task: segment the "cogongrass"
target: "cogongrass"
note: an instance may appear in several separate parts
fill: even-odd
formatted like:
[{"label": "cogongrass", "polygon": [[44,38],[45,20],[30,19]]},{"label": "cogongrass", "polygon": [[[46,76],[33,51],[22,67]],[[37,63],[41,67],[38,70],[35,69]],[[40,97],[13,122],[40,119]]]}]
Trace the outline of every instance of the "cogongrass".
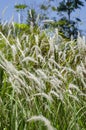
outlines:
[{"label": "cogongrass", "polygon": [[0,31],[0,129],[3,130],[48,130],[55,130],[53,129],[60,130],[85,130],[86,128],[86,70],[86,44],[84,38],[78,37],[77,41],[72,40],[66,42],[62,37],[58,35],[58,29],[52,37],[47,35],[45,31],[38,31],[34,33],[34,30],[30,30],[30,33],[26,34],[24,32],[21,34],[15,34],[15,26],[11,26],[11,30],[9,27],[8,33],[5,35]]}]

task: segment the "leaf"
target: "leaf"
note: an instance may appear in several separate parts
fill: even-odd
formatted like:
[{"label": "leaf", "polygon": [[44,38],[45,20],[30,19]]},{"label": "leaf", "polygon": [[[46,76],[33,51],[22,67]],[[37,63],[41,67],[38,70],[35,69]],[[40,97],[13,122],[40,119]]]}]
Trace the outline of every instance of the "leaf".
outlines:
[{"label": "leaf", "polygon": [[42,4],[40,7],[42,10],[47,10],[49,7]]},{"label": "leaf", "polygon": [[79,22],[80,22],[82,21],[78,18],[75,19]]},{"label": "leaf", "polygon": [[53,6],[52,5],[52,10],[55,11],[57,11],[57,8]]}]

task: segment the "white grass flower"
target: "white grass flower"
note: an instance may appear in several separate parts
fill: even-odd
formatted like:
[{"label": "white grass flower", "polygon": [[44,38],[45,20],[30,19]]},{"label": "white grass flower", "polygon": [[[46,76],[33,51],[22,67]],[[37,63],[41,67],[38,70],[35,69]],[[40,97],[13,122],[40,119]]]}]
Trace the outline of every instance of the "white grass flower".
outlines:
[{"label": "white grass flower", "polygon": [[44,122],[45,126],[47,126],[47,129],[50,130],[56,130],[52,127],[54,126],[51,126],[51,124],[49,120],[48,119],[41,115],[37,116],[32,116],[29,120],[28,118],[27,122],[36,121],[40,121]]},{"label": "white grass flower", "polygon": [[6,41],[6,46],[8,44],[10,48],[11,46],[11,45],[9,41],[1,31],[0,34],[5,41]]},{"label": "white grass flower", "polygon": [[39,63],[33,58],[28,56],[26,57],[21,61],[23,62],[27,62],[28,61],[29,62],[30,61],[35,63]]},{"label": "white grass flower", "polygon": [[69,83],[71,84],[69,84],[69,89],[73,90],[74,88],[77,92],[81,92],[78,86],[74,84]]},{"label": "white grass flower", "polygon": [[37,69],[36,72],[38,75],[44,79],[47,79],[47,75],[45,74],[46,73],[41,70],[42,69]]},{"label": "white grass flower", "polygon": [[46,101],[49,101],[51,103],[53,100],[51,96],[52,95],[47,94],[43,92],[39,92],[41,93],[37,93],[32,95],[32,99],[30,100],[34,99],[34,97],[38,96],[39,97],[40,95],[40,98],[43,97],[48,100]]}]

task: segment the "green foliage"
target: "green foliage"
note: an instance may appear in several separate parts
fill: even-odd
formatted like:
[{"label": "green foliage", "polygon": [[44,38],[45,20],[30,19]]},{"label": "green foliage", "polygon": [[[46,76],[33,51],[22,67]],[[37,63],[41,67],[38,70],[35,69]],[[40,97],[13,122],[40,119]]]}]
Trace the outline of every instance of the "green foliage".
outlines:
[{"label": "green foliage", "polygon": [[28,7],[26,4],[18,4],[14,6],[17,12],[18,11],[19,12],[21,10],[23,10]]},{"label": "green foliage", "polygon": [[15,27],[17,28],[24,29],[24,30],[28,28],[27,24],[21,24],[15,23]]},{"label": "green foliage", "polygon": [[21,23],[23,24],[15,23],[14,22],[15,30],[18,32],[24,31],[22,33],[27,31],[28,29],[29,31],[29,26],[27,24]]},{"label": "green foliage", "polygon": [[50,7],[48,6],[50,5],[46,6],[42,4],[40,7],[41,8],[39,9],[46,10]]}]

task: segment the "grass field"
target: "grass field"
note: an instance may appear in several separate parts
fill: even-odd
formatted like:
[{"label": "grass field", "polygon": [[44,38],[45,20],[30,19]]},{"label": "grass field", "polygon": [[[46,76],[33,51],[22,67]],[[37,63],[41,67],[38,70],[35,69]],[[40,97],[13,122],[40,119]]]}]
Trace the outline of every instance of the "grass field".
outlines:
[{"label": "grass field", "polygon": [[21,33],[16,34],[16,31],[14,26],[11,27],[13,28],[9,27],[5,35],[0,31],[0,130],[86,130],[86,46],[85,37],[78,36],[78,39],[76,40],[67,41],[58,35],[58,31],[57,29],[52,37],[47,35],[45,31],[37,29],[35,30],[30,28],[29,33]]}]

